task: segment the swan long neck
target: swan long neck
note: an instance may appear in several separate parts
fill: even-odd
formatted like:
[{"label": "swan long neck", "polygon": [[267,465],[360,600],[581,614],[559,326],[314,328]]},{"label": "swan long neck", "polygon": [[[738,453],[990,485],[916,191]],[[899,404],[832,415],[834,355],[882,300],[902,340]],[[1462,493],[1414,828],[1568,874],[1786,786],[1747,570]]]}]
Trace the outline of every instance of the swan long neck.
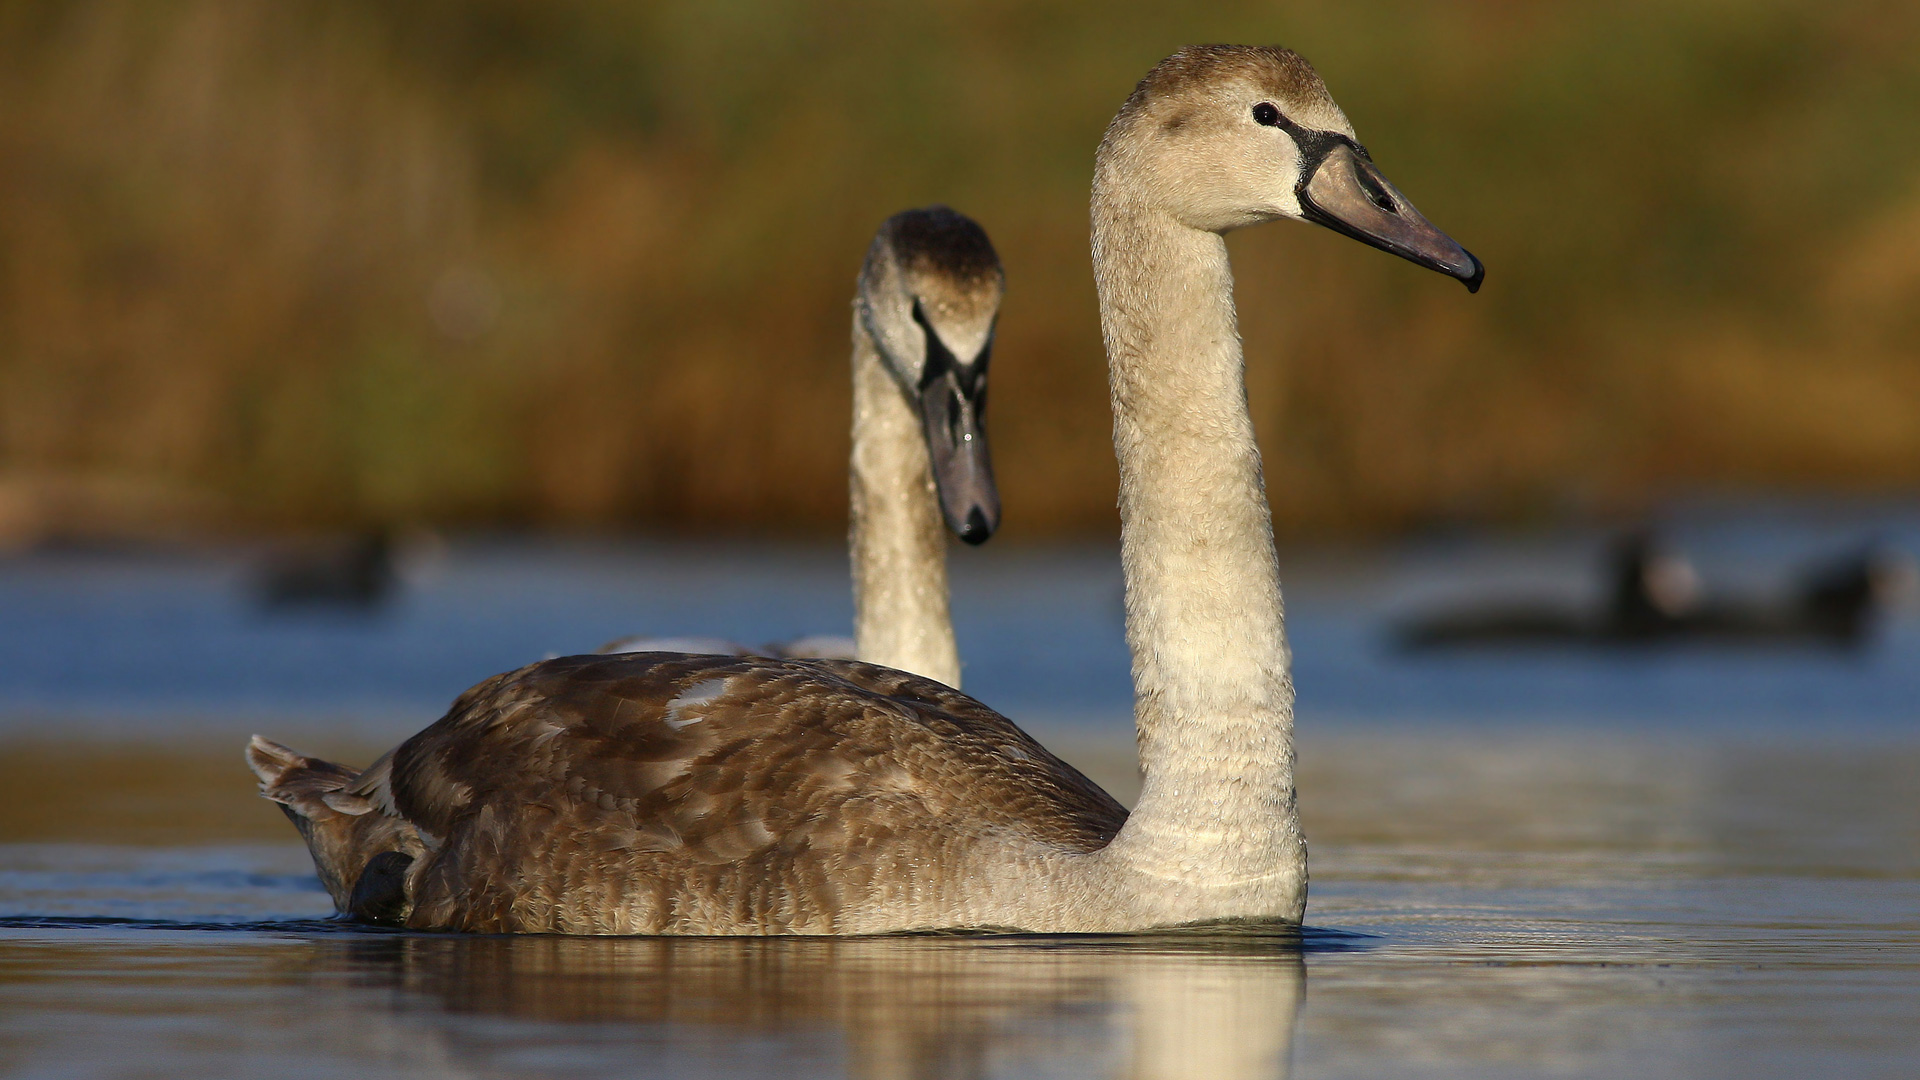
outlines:
[{"label": "swan long neck", "polygon": [[[1294,700],[1271,522],[1247,401],[1227,250],[1220,234],[1193,229],[1124,197],[1125,185],[1095,183],[1094,259],[1110,372],[1119,473],[1127,631],[1133,666],[1137,734],[1144,776],[1141,800],[1114,847],[1146,873],[1286,907],[1304,905],[1305,846],[1296,815],[1292,729]],[[1298,917],[1299,910],[1255,912],[1238,911]]]},{"label": "swan long neck", "polygon": [[950,615],[943,522],[920,418],[887,368],[870,334],[856,313],[853,331],[853,418],[850,475],[850,539],[855,609],[856,653],[861,660],[924,675],[956,688],[960,687],[960,664]]}]

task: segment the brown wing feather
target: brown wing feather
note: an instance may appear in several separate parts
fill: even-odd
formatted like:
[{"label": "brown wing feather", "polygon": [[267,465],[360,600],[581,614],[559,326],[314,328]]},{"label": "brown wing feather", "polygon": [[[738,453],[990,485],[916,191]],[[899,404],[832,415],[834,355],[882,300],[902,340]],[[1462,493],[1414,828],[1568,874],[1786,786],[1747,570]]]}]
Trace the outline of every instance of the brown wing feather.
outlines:
[{"label": "brown wing feather", "polygon": [[428,837],[436,848],[414,871],[412,925],[485,931],[650,932],[832,932],[843,909],[876,897],[952,887],[943,872],[980,839],[1016,837],[1070,851],[1096,851],[1116,834],[1127,815],[1107,794],[993,710],[942,684],[889,669],[842,660],[781,660],[643,653],[556,658],[497,677],[465,694],[445,717],[395,750],[385,776],[354,792],[391,807]]}]

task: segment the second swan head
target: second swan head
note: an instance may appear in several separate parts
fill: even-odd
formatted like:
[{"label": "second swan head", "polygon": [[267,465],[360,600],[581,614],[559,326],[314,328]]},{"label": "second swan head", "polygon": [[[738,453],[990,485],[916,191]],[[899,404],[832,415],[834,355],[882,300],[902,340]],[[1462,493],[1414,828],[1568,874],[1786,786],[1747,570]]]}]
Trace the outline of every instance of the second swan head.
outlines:
[{"label": "second swan head", "polygon": [[993,475],[986,428],[987,375],[998,309],[1004,293],[1004,272],[985,231],[969,218],[942,205],[898,213],[880,228],[861,272],[858,306],[861,322],[872,337],[892,376],[914,405],[921,420],[942,513],[949,530],[971,545],[983,543],[1000,525],[1000,503]]}]

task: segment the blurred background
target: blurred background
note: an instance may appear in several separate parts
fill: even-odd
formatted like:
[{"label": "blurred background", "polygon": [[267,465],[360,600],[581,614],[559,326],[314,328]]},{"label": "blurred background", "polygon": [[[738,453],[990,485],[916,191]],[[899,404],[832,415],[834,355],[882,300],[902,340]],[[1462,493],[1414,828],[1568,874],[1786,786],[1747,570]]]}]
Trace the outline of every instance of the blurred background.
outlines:
[{"label": "blurred background", "polygon": [[1279,531],[1294,538],[1382,537],[1442,524],[1517,525],[1631,517],[1697,492],[1909,494],[1920,481],[1920,8],[1891,0],[1676,0],[1597,3],[1002,3],[643,4],[562,0],[284,1],[10,0],[0,7],[0,521],[0,541],[263,533],[421,525],[831,538],[845,515],[847,300],[871,229],[896,208],[945,201],[986,223],[1010,270],[995,366],[994,426],[1011,539],[1112,537],[1116,526],[1103,364],[1087,258],[1086,195],[1094,143],[1137,77],[1176,45],[1195,40],[1282,41],[1313,59],[1390,178],[1491,268],[1481,296],[1321,230],[1278,226],[1233,237],[1251,388]]},{"label": "blurred background", "polygon": [[[743,1075],[731,1047],[766,1047],[766,1076],[842,1075],[841,1038],[954,1075],[1122,1075],[1127,1025],[1225,1017],[1257,1047],[1296,1029],[1301,1076],[1910,1076],[1920,979],[1920,629],[1911,556],[1920,547],[1920,5],[1907,0],[1362,0],[771,2],[767,0],[0,0],[0,942],[0,1057],[17,1075],[330,1075],[404,1068],[423,1075],[623,1075],[677,1046],[691,1076]],[[1220,967],[1058,966],[1062,949],[1005,954],[1062,985],[1071,1025],[1036,1026],[1019,983],[940,978],[944,1005],[846,951],[847,982],[799,954],[572,950],[507,971],[482,939],[338,950],[329,905],[291,828],[257,797],[238,750],[250,730],[347,763],[366,763],[488,675],[628,634],[715,635],[751,645],[850,628],[845,541],[850,297],[872,230],[895,210],[944,201],[985,224],[1008,267],[990,420],[1005,526],[984,549],[952,548],[954,611],[967,688],[1127,801],[1137,794],[1105,371],[1089,264],[1087,198],[1095,143],[1138,78],[1178,45],[1202,41],[1282,42],[1312,59],[1389,178],[1490,268],[1481,293],[1323,230],[1280,224],[1231,237],[1250,392],[1280,544],[1298,708],[1300,814],[1314,846],[1309,924],[1376,935],[1284,956],[1236,984]],[[703,1000],[701,971],[723,1006],[660,1014],[646,994]]]}]

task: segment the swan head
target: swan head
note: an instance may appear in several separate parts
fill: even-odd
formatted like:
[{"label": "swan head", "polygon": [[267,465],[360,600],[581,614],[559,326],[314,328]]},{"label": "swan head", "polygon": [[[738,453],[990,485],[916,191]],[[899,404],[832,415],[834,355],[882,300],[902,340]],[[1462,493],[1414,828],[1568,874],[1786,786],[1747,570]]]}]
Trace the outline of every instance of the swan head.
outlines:
[{"label": "swan head", "polygon": [[1281,218],[1315,223],[1463,281],[1476,292],[1485,273],[1478,260],[1432,224],[1382,175],[1316,72],[1301,55],[1280,47],[1206,45],[1185,47],[1160,63],[1140,82],[1111,125],[1098,153],[1096,192],[1148,204],[1137,209],[1162,212],[1191,227],[1216,233]]},{"label": "swan head", "polygon": [[862,270],[856,303],[859,319],[889,371],[920,417],[943,516],[949,529],[969,544],[982,544],[998,528],[1000,505],[991,465],[986,428],[987,376],[996,318],[1004,291],[1004,272],[986,232],[971,219],[942,205],[898,213],[879,228]]}]

